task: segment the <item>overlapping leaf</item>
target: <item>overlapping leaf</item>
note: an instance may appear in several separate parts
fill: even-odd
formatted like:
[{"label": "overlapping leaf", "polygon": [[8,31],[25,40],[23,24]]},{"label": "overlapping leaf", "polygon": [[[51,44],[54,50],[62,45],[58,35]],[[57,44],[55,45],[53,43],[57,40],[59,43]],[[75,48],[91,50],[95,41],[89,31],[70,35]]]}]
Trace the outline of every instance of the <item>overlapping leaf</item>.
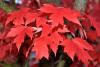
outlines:
[{"label": "overlapping leaf", "polygon": [[[62,38],[61,35],[59,33],[55,32],[53,33],[49,36],[50,35],[41,36],[41,37],[36,39],[34,42],[34,46],[33,50],[37,52],[36,53],[37,57],[35,58],[40,59],[43,57],[49,58],[48,57],[49,55],[48,50],[49,52],[48,48],[48,44],[50,47],[54,52],[55,53],[56,53],[58,45],[61,43],[59,42],[63,40],[63,36]],[[44,51],[45,51],[45,52],[44,53]]]},{"label": "overlapping leaf", "polygon": [[[87,65],[89,64],[89,60],[92,61],[94,61],[93,60],[89,54],[88,54],[87,50],[89,50],[93,51],[93,49],[88,42],[80,38],[75,38],[71,40],[68,39],[65,34],[69,33],[69,31],[71,35],[73,32],[73,37],[75,37],[76,31],[82,27],[80,22],[78,18],[80,15],[79,13],[70,9],[71,8],[58,7],[48,4],[46,4],[38,10],[36,10],[40,12],[33,12],[28,8],[22,9],[18,11],[12,12],[7,19],[6,24],[13,22],[14,26],[9,32],[8,31],[7,37],[13,37],[14,39],[13,43],[16,43],[18,49],[18,51],[21,46],[22,42],[23,43],[26,36],[27,35],[29,36],[32,41],[33,36],[33,32],[35,35],[33,43],[34,47],[31,49],[34,51],[36,51],[36,58],[38,59],[42,59],[40,58],[44,57],[48,58],[49,56],[49,52],[48,46],[53,50],[56,55],[58,45],[60,45],[64,46],[64,50],[69,56],[72,60],[74,60],[74,56],[77,56],[79,60],[80,60]],[[65,18],[67,22],[68,20],[68,24],[66,24],[64,20]],[[33,26],[28,24],[32,23],[34,25]],[[36,29],[35,31],[33,30]],[[31,22],[35,22],[33,23]]]},{"label": "overlapping leaf", "polygon": [[28,8],[23,8],[23,9],[10,13],[10,15],[7,19],[6,24],[11,23],[9,22],[13,22],[14,25],[18,25],[27,24],[25,25],[32,23],[35,19],[37,15],[38,14],[33,12]]},{"label": "overlapping leaf", "polygon": [[66,40],[63,42],[64,46],[64,51],[70,56],[72,60],[74,59],[75,55],[79,58],[78,59],[85,63],[87,66],[89,64],[89,60],[92,61],[94,60],[92,58],[87,51],[85,49],[89,50],[93,50],[92,46],[91,46],[85,41],[79,38],[76,38],[72,40]]},{"label": "overlapping leaf", "polygon": [[[63,25],[64,23],[63,19],[64,17],[70,21],[72,21],[74,23],[79,25],[80,27],[81,25],[78,19],[78,17],[81,15],[77,12],[73,11],[69,8],[58,7],[52,6],[54,5],[45,4],[41,9],[40,7],[40,11],[44,12],[45,13],[50,13],[48,14],[52,13],[51,14],[49,18],[53,21],[52,24],[53,28],[54,27],[60,24]],[[49,8],[49,9],[48,10],[48,8]]]},{"label": "overlapping leaf", "polygon": [[11,28],[10,32],[7,34],[7,37],[15,37],[14,42],[15,43],[16,43],[18,49],[19,49],[21,45],[24,41],[25,36],[28,35],[32,40],[33,35],[33,31],[34,31],[32,27],[20,26],[16,26],[15,28]]}]

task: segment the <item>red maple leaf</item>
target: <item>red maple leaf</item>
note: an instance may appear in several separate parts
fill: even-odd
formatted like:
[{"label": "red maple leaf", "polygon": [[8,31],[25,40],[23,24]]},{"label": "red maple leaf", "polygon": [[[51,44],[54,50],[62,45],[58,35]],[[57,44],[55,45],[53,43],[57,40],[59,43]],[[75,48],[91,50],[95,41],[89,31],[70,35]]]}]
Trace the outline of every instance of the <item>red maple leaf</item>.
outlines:
[{"label": "red maple leaf", "polygon": [[[7,45],[3,44],[1,45],[0,46],[0,61],[3,61],[6,57],[8,53],[10,50],[10,45]],[[8,51],[8,52],[7,53],[7,51]]]},{"label": "red maple leaf", "polygon": [[[63,38],[64,37],[60,37],[62,36],[57,32],[55,32],[50,35],[48,35],[42,36],[38,38],[34,41],[34,45],[33,50],[36,51],[36,55],[37,57],[35,58],[40,59],[43,57],[49,58],[47,57],[49,56],[48,49],[48,44],[50,47],[54,52],[56,55],[57,48],[60,43],[61,40],[62,42]],[[41,47],[40,48],[40,46],[41,46]],[[43,52],[44,51],[46,52]]]},{"label": "red maple leaf", "polygon": [[[94,27],[95,28],[96,28],[97,35],[100,36],[100,31],[99,27],[100,25],[99,21],[95,21],[97,20],[93,17],[88,15],[87,16],[90,20],[90,21]],[[95,32],[95,31],[94,30],[94,32]],[[93,36],[94,36],[94,35],[93,34]]]},{"label": "red maple leaf", "polygon": [[44,26],[46,24],[47,20],[46,18],[42,17],[37,17],[36,20],[36,25],[37,27],[42,26]]},{"label": "red maple leaf", "polygon": [[32,11],[28,8],[23,8],[23,9],[10,13],[8,18],[7,19],[6,24],[11,23],[9,22],[13,22],[14,25],[20,25],[25,24],[26,25],[32,23],[35,19],[37,15],[38,14],[33,12],[35,11]]},{"label": "red maple leaf", "polygon": [[[64,19],[63,21],[64,17],[70,21],[74,23],[79,25],[80,27],[81,25],[78,19],[78,18],[80,15],[78,12],[74,11],[69,8],[57,7],[54,6],[49,4],[45,4],[41,9],[40,7],[40,11],[42,11],[42,12],[51,14],[49,18],[51,21],[52,19],[52,26],[54,27],[60,24],[63,25],[64,25]],[[48,8],[49,8],[49,9],[48,10]]]},{"label": "red maple leaf", "polygon": [[13,28],[12,27],[9,33],[8,31],[7,37],[15,37],[14,42],[14,44],[15,42],[18,49],[18,51],[21,45],[24,41],[25,36],[28,35],[32,40],[33,35],[33,31],[34,31],[32,27],[22,26],[17,26]]},{"label": "red maple leaf", "polygon": [[44,57],[48,58],[49,56],[48,50],[49,51],[47,46],[50,42],[50,39],[47,37],[40,37],[42,38],[37,38],[35,42],[34,43],[33,51],[36,51],[36,58],[38,59],[42,59],[40,58]]},{"label": "red maple leaf", "polygon": [[85,49],[89,50],[93,50],[93,49],[86,41],[79,38],[76,38],[72,40],[65,39],[67,40],[64,40],[63,45],[64,43],[64,50],[69,56],[69,58],[70,56],[73,61],[75,54],[78,58],[78,59],[85,63],[87,66],[89,64],[89,60],[93,61],[92,57],[91,57],[87,51]]}]

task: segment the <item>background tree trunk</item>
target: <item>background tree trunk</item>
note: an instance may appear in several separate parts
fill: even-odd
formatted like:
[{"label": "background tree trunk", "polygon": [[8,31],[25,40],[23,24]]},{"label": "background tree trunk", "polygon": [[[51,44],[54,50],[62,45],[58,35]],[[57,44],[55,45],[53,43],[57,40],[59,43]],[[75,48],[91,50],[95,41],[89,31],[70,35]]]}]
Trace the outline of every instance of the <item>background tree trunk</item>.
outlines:
[{"label": "background tree trunk", "polygon": [[75,7],[73,8],[81,12],[82,13],[84,13],[85,12],[88,0],[75,0],[74,5],[73,7]]}]

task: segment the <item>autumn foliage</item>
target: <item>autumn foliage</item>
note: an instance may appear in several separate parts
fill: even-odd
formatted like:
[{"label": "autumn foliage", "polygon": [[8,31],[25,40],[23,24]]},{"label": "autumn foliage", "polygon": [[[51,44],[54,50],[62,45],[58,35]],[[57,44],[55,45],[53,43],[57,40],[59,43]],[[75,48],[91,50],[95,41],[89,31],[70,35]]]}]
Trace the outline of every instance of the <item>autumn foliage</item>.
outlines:
[{"label": "autumn foliage", "polygon": [[[7,63],[15,63],[16,61],[21,62],[19,61],[25,62],[25,60],[29,59],[30,54],[33,52],[35,52],[35,61],[32,62],[34,62],[39,60],[43,58],[44,56],[48,61],[50,58],[50,53],[52,50],[56,57],[57,55],[58,48],[59,44],[63,49],[63,53],[66,53],[71,59],[73,63],[72,62],[71,67],[82,67],[82,65],[86,65],[86,67],[93,67],[97,66],[98,67],[100,64],[100,44],[99,46],[100,39],[99,41],[100,35],[99,27],[100,25],[99,20],[97,21],[98,18],[96,19],[93,17],[95,12],[90,14],[88,12],[90,11],[86,11],[86,13],[82,14],[80,12],[73,9],[67,6],[67,7],[57,6],[53,4],[43,4],[40,8],[39,2],[36,3],[39,5],[34,5],[38,7],[34,8],[31,8],[32,5],[30,5],[27,7],[26,7],[27,5],[20,5],[20,9],[19,7],[18,10],[15,10],[11,12],[7,13],[4,10],[0,9],[0,28],[1,26],[0,33],[0,61]],[[99,8],[95,8],[95,10],[100,10]],[[66,3],[64,2],[62,1],[62,3]],[[32,65],[35,67],[34,64]],[[69,2],[70,3],[74,1]],[[96,6],[98,6],[97,4]],[[67,3],[67,0],[66,1]],[[99,15],[99,12],[98,13]]]}]

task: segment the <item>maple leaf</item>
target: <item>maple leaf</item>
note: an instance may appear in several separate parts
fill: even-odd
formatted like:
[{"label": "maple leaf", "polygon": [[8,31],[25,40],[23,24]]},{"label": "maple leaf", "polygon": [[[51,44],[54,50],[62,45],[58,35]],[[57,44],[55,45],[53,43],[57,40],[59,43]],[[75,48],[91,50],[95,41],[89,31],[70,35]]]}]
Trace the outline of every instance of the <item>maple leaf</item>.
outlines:
[{"label": "maple leaf", "polygon": [[[92,30],[88,31],[86,33],[88,39],[94,42],[95,40],[96,42],[97,36],[97,32]],[[93,33],[94,33],[94,34],[93,35]]]},{"label": "maple leaf", "polygon": [[[64,25],[64,19],[63,21],[64,17],[70,21],[72,21],[74,23],[79,25],[80,27],[81,25],[78,19],[78,18],[80,15],[78,12],[74,11],[73,12],[70,8],[56,7],[54,6],[49,4],[45,4],[44,6],[40,8],[40,11],[46,13],[50,13],[52,14],[48,17],[52,20],[52,26],[54,27],[60,24],[63,25]],[[48,10],[48,8],[49,8],[49,9]],[[51,11],[51,9],[52,9],[52,10]]]},{"label": "maple leaf", "polygon": [[[56,54],[58,46],[60,43],[61,40],[62,42],[63,38],[58,32],[54,32],[50,35],[47,35],[41,36],[34,41],[34,44],[33,51],[36,51],[36,57],[37,59],[41,59],[42,57],[46,57],[48,59],[49,54],[48,51],[48,44],[50,47],[54,52]],[[40,46],[41,46],[41,47],[40,48]],[[43,52],[44,51],[46,52]]]},{"label": "maple leaf", "polygon": [[98,37],[99,35],[100,37],[100,31],[99,26],[100,28],[100,23],[98,22],[94,22],[94,26],[96,29]]},{"label": "maple leaf", "polygon": [[[50,46],[51,48],[54,52],[56,55],[57,48],[61,41],[63,41],[63,36],[60,35],[59,32],[62,32],[62,29],[58,29],[58,31],[53,32],[53,30],[51,26],[52,25],[49,25],[45,24],[42,29],[42,32],[40,37],[45,37],[50,39]],[[66,30],[63,31],[66,32]],[[69,32],[68,30],[67,32]],[[59,27],[58,26],[58,28],[59,28]]]},{"label": "maple leaf", "polygon": [[93,52],[93,47],[86,41],[80,38],[76,38],[72,40],[73,42],[77,44],[77,47],[78,45],[81,49],[82,48],[89,50],[92,50]]},{"label": "maple leaf", "polygon": [[41,17],[37,17],[36,20],[36,25],[37,27],[42,26],[44,26],[46,24],[47,20],[46,18]]},{"label": "maple leaf", "polygon": [[59,33],[63,33],[70,32],[70,31],[66,26],[65,24],[63,27],[64,28],[60,28],[57,30]]},{"label": "maple leaf", "polygon": [[47,13],[54,13],[58,10],[55,9],[58,9],[54,6],[50,4],[44,4],[44,6],[40,8],[41,11]]},{"label": "maple leaf", "polygon": [[[32,23],[35,19],[37,15],[38,14],[31,11],[30,10],[29,8],[23,8],[23,9],[10,13],[9,17],[7,19],[6,24],[11,23],[9,22],[13,22],[14,25],[20,25],[25,24],[26,25]],[[19,14],[20,14],[20,15],[19,16]]]},{"label": "maple leaf", "polygon": [[64,40],[63,42],[64,46],[63,44],[64,48],[64,52],[66,52],[73,61],[76,51],[76,48],[74,47],[76,47],[72,41],[70,40]]},{"label": "maple leaf", "polygon": [[45,24],[42,28],[41,38],[42,36],[46,36],[52,33],[52,29],[50,25]]},{"label": "maple leaf", "polygon": [[50,43],[50,48],[52,49],[55,54],[56,54],[58,46],[59,45],[61,44],[59,43],[63,41],[63,36],[62,36],[57,32],[55,32],[51,34],[53,35],[50,36],[50,38],[52,41],[51,45]]},{"label": "maple leaf", "polygon": [[81,60],[87,67],[88,65],[90,60],[91,61],[93,62],[93,59],[88,52],[79,48],[77,51],[78,51],[76,55],[78,58],[78,60]]},{"label": "maple leaf", "polygon": [[[5,59],[10,49],[10,45],[9,44],[7,45],[2,44],[4,45],[0,45],[0,61],[2,61],[4,60],[4,57]],[[8,52],[7,53],[7,51],[8,51]]]},{"label": "maple leaf", "polygon": [[[89,52],[93,58],[95,62],[92,62],[96,65],[99,64],[100,64],[100,56],[99,58],[100,54],[100,44],[96,45],[94,45],[95,51],[89,51]],[[96,62],[96,64],[94,63]]]},{"label": "maple leaf", "polygon": [[18,49],[18,51],[21,45],[24,41],[25,35],[28,35],[32,40],[33,35],[33,31],[34,31],[32,27],[22,26],[16,26],[15,28],[11,28],[10,32],[8,32],[7,37],[15,37],[14,42],[14,44],[15,42]]},{"label": "maple leaf", "polygon": [[[100,10],[99,6],[100,8],[100,3],[98,2],[99,3],[94,3],[97,1],[93,2],[95,1],[90,1],[92,2],[91,5],[93,8],[89,10],[89,7],[87,10],[91,12],[88,13],[92,16],[90,17],[88,17],[93,24],[93,25],[96,29],[98,36],[100,36],[100,28],[99,30],[100,24],[100,18],[99,20],[100,16],[100,12],[99,14]],[[90,11],[92,10],[92,12]],[[95,18],[95,22],[94,20]],[[90,6],[90,8],[91,8],[91,7]]]},{"label": "maple leaf", "polygon": [[69,58],[70,56],[73,61],[75,54],[77,56],[79,60],[80,60],[87,65],[89,64],[89,60],[93,61],[92,57],[91,57],[87,51],[85,49],[89,50],[93,50],[93,48],[85,41],[80,38],[76,38],[72,40],[69,40],[67,39],[63,41],[64,46],[64,50],[69,56]]},{"label": "maple leaf", "polygon": [[[64,22],[62,14],[61,15],[59,11],[58,13],[53,14],[49,17],[52,21],[52,26],[54,27],[60,25],[58,24],[64,25]],[[59,14],[59,15],[58,16],[58,14]]]},{"label": "maple leaf", "polygon": [[[88,15],[87,16],[89,19],[92,25],[96,30],[90,31],[88,32],[94,32],[96,35],[95,36],[93,34],[92,37],[94,40],[97,34],[98,37],[99,35],[100,37],[100,31],[99,27],[100,25],[99,21],[95,21],[97,20],[93,17]],[[89,36],[91,36],[90,34]],[[96,33],[96,32],[97,32],[98,33]]]},{"label": "maple leaf", "polygon": [[49,56],[47,44],[48,45],[50,41],[51,40],[47,37],[42,37],[37,39],[36,39],[34,43],[33,51],[36,51],[36,57],[37,59],[41,59],[42,57],[46,57],[48,59]]}]

